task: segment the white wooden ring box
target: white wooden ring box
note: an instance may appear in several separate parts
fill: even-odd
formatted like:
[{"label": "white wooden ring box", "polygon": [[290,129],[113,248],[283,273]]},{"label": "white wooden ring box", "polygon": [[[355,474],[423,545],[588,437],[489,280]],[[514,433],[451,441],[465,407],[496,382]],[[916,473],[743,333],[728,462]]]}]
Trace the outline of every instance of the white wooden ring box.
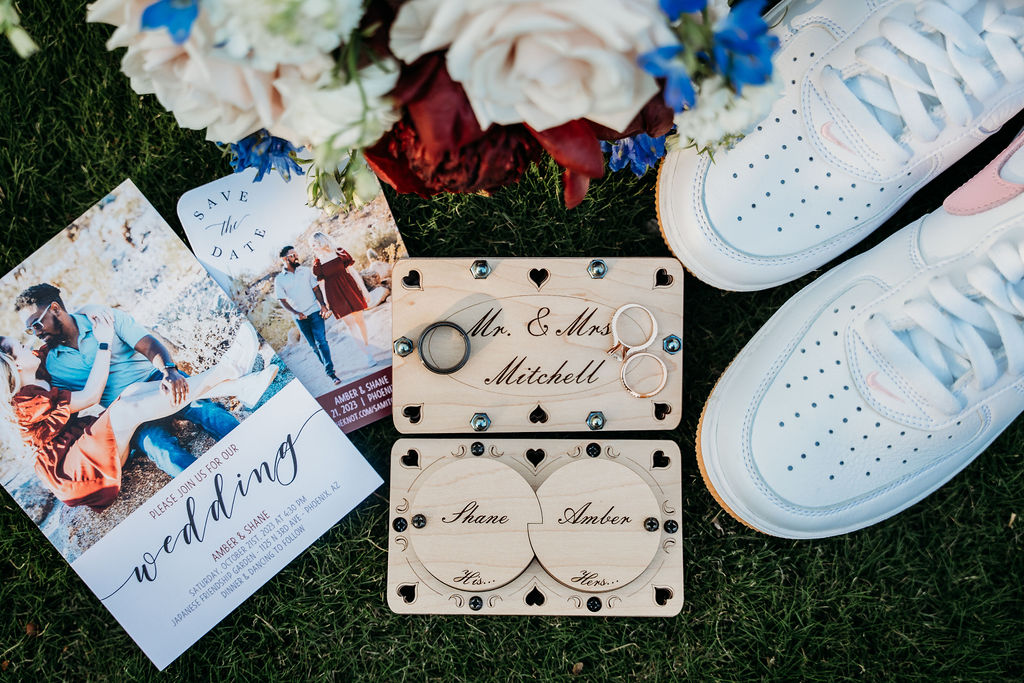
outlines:
[{"label": "white wooden ring box", "polygon": [[672,441],[535,439],[401,439],[392,448],[387,601],[396,613],[616,616],[672,616],[679,613],[683,600],[683,560],[681,520],[681,464],[678,446]]},{"label": "white wooden ring box", "polygon": [[[503,258],[465,259],[402,259],[396,264],[393,277],[393,420],[402,433],[443,433],[673,429],[679,424],[682,411],[682,357],[683,269],[677,260],[669,258]],[[613,346],[613,332],[637,351],[623,360],[608,353]],[[447,375],[431,371],[424,362],[424,355],[437,369],[459,368]],[[458,326],[441,328],[420,339],[434,323]],[[615,327],[612,318],[624,305]]]}]

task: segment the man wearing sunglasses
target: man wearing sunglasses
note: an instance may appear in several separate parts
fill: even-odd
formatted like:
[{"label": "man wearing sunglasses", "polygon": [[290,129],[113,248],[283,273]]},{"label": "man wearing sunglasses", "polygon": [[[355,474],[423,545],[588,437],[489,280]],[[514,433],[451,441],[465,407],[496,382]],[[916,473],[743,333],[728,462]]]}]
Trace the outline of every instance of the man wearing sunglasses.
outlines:
[{"label": "man wearing sunglasses", "polygon": [[[237,419],[218,403],[206,400],[189,403],[186,376],[177,367],[169,350],[152,334],[123,311],[108,309],[113,314],[115,335],[109,346],[111,353],[109,375],[100,400],[102,407],[108,407],[128,386],[141,381],[161,380],[161,389],[183,408],[175,417],[192,421],[218,441],[239,424]],[[79,392],[84,387],[100,345],[92,334],[92,326],[87,315],[95,305],[74,313],[67,312],[58,287],[42,282],[25,289],[15,301],[15,309],[25,324],[27,332],[43,341],[44,367],[55,387]],[[195,459],[161,423],[148,423],[137,429],[134,442],[158,467],[173,477],[182,472]]]}]

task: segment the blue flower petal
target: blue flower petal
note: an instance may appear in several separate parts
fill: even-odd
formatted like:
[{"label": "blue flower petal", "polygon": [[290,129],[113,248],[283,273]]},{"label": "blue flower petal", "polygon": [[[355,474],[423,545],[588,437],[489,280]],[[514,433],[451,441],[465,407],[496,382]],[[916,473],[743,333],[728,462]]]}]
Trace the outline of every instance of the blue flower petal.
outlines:
[{"label": "blue flower petal", "polygon": [[683,61],[677,58],[683,51],[683,45],[670,45],[656,48],[638,57],[638,64],[645,71],[658,78],[664,78],[666,82],[663,97],[666,104],[678,113],[693,105],[696,97],[692,81]]},{"label": "blue flower petal", "polygon": [[198,15],[198,0],[160,0],[147,7],[142,14],[142,29],[147,30],[153,30],[161,28],[166,28],[175,44],[182,44],[188,39],[192,26]]},{"label": "blue flower petal", "polygon": [[637,177],[641,177],[649,168],[653,168],[665,154],[665,136],[654,138],[644,133],[640,133],[632,137],[619,140],[612,144],[602,143],[602,147],[610,150],[609,167],[613,172],[621,170],[628,166]]},{"label": "blue flower petal", "polygon": [[715,67],[739,93],[744,84],[763,84],[770,80],[773,68],[771,60],[780,43],[778,37],[767,33],[768,27],[761,15],[765,0],[744,0],[736,5],[715,27],[713,52]]},{"label": "blue flower petal", "polygon": [[303,170],[297,163],[294,156],[301,150],[285,139],[272,136],[264,129],[250,135],[237,142],[230,144],[231,164],[235,174],[253,166],[258,169],[254,182],[262,180],[266,173],[272,170],[277,171],[286,181],[290,179],[293,172],[298,175],[304,175]]},{"label": "blue flower petal", "polygon": [[663,97],[665,104],[673,109],[677,114],[693,106],[696,100],[696,95],[692,81],[684,69],[682,72],[669,75],[665,84]]},{"label": "blue flower petal", "polygon": [[640,55],[637,60],[640,68],[656,77],[667,77],[669,73],[679,69],[686,70],[681,61],[673,59],[683,52],[683,46],[679,44],[659,47]]},{"label": "blue flower petal", "polygon": [[663,12],[668,16],[671,21],[676,21],[681,14],[697,12],[703,10],[707,3],[707,0],[660,0],[660,5]]}]

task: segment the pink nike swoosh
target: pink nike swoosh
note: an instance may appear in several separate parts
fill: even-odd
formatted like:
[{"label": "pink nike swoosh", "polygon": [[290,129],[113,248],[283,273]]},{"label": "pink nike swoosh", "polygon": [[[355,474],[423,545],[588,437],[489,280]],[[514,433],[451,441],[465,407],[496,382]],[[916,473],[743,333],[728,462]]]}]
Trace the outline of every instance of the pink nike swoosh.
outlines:
[{"label": "pink nike swoosh", "polygon": [[838,146],[851,152],[855,152],[851,148],[835,136],[835,135],[832,131],[833,121],[826,121],[820,128],[820,133],[822,137]]},{"label": "pink nike swoosh", "polygon": [[904,403],[904,400],[887,389],[879,382],[877,378],[879,374],[877,371],[873,371],[866,376],[865,380],[867,385],[871,388],[880,393],[888,396],[900,403]]}]

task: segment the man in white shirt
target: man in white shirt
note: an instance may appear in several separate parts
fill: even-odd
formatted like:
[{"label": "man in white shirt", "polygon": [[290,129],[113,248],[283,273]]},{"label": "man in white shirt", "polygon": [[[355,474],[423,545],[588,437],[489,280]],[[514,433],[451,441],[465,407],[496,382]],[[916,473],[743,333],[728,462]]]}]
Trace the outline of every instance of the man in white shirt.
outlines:
[{"label": "man in white shirt", "polygon": [[324,319],[331,315],[331,311],[325,303],[317,281],[310,268],[301,265],[300,259],[293,246],[286,246],[279,252],[284,267],[274,280],[275,296],[286,310],[291,313],[296,324],[335,385],[339,385],[341,381],[335,374],[325,330]]}]

